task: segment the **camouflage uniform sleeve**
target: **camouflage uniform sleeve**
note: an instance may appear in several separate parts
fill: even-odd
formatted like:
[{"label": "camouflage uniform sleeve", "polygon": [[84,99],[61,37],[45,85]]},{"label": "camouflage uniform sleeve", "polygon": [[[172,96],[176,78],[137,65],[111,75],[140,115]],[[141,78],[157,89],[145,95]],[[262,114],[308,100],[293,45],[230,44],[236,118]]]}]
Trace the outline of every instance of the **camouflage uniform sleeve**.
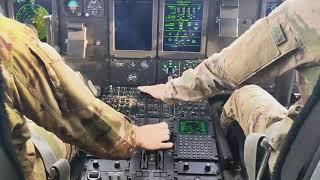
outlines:
[{"label": "camouflage uniform sleeve", "polygon": [[184,72],[181,77],[171,80],[166,83],[165,95],[162,100],[170,104],[174,103],[178,100],[183,101],[199,101],[218,93],[225,89],[235,88],[235,86],[229,78],[227,73],[223,67],[223,61],[219,54],[215,54],[210,57],[202,62],[194,69],[189,69]]},{"label": "camouflage uniform sleeve", "polygon": [[[126,159],[130,157],[132,150],[136,145],[134,126],[132,122],[122,114],[118,112],[94,96],[89,89],[74,71],[68,66],[64,62],[61,57],[51,46],[40,42],[36,35],[30,28],[13,20],[2,17],[0,21],[1,26],[0,31],[0,59],[2,70],[6,70],[7,74],[5,81],[6,92],[14,109],[21,114],[32,120],[37,124],[54,133],[63,141],[77,146],[83,150],[100,157],[112,159]],[[25,142],[25,138],[20,140]],[[11,81],[7,81],[10,77]]]},{"label": "camouflage uniform sleeve", "polygon": [[63,62],[59,54],[50,46],[41,42],[40,47],[45,53],[51,57],[54,61],[50,62],[47,68],[49,73],[51,82],[56,85],[53,85],[57,88],[53,90],[56,94],[58,100],[60,112],[60,119],[55,119],[55,121],[44,124],[45,127],[52,127],[48,130],[56,130],[59,126],[51,126],[57,121],[64,127],[55,131],[57,136],[69,143],[73,144],[86,151],[92,154],[111,159],[125,159],[130,157],[133,149],[136,145],[134,129],[133,123],[126,117],[95,97],[79,76],[68,66]]},{"label": "camouflage uniform sleeve", "polygon": [[253,83],[257,83],[273,79],[291,69],[310,63],[307,60],[300,58],[299,54],[303,54],[304,48],[302,39],[297,27],[290,19],[288,14],[290,10],[286,1],[278,9],[278,10],[267,17],[259,20],[242,35],[230,45],[218,53],[214,54],[199,65],[194,69],[190,69],[184,72],[181,77],[169,81],[166,85],[165,94],[162,100],[169,103],[173,103],[177,100],[188,101],[197,101],[214,95],[226,89],[237,88],[244,84]]}]

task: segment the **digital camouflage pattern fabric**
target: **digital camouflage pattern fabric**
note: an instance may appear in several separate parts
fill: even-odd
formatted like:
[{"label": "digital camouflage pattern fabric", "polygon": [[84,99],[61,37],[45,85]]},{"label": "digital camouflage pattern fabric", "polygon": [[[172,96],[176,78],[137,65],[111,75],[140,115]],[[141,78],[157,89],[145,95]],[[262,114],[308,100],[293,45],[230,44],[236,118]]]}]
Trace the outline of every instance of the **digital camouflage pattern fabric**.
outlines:
[{"label": "digital camouflage pattern fabric", "polygon": [[[100,100],[96,99],[77,74],[64,63],[60,55],[50,46],[44,43],[40,42],[36,34],[28,27],[13,20],[0,16],[0,62],[1,71],[5,85],[6,96],[5,103],[11,125],[12,141],[19,159],[26,178],[29,179],[45,179],[45,173],[41,159],[30,139],[31,134],[29,129],[39,131],[45,136],[54,136],[53,134],[49,135],[43,132],[39,129],[38,125],[53,133],[58,137],[52,137],[49,144],[59,144],[53,147],[57,157],[70,158],[76,152],[74,147],[61,142],[70,143],[92,154],[109,159],[126,159],[130,157],[132,151],[136,144],[134,129],[134,125],[123,115],[104,103]],[[27,118],[32,120],[34,123],[27,122]]]},{"label": "digital camouflage pattern fabric", "polygon": [[284,138],[292,124],[289,112],[277,102],[274,98],[261,88],[254,86],[244,86],[247,84],[257,84],[266,80],[272,79],[292,69],[298,70],[298,79],[301,96],[299,103],[290,109],[290,112],[295,112],[296,107],[303,105],[311,94],[320,74],[320,25],[319,21],[320,17],[320,1],[306,0],[287,0],[279,7],[267,17],[259,20],[247,31],[229,46],[224,49],[219,53],[214,54],[195,68],[185,71],[181,77],[171,80],[166,84],[165,95],[162,100],[168,103],[174,103],[179,100],[186,101],[196,101],[204,99],[219,93],[226,89],[234,89],[241,88],[234,92],[224,107],[221,124],[225,127],[232,121],[238,121],[246,135],[253,132],[265,133],[269,139],[274,149],[269,164],[272,169]]}]

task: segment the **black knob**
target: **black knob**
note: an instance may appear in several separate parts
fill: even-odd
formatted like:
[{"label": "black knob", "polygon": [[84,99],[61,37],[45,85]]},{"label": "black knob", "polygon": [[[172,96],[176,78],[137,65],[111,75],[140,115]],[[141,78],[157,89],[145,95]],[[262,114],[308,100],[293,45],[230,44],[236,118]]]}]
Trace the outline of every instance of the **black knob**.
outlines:
[{"label": "black knob", "polygon": [[120,162],[119,161],[115,161],[114,164],[114,168],[119,169],[120,167]]},{"label": "black knob", "polygon": [[189,170],[189,163],[188,162],[184,162],[183,169],[184,170],[186,171]]},{"label": "black knob", "polygon": [[211,164],[210,163],[206,163],[205,167],[205,171],[210,171],[211,169]]},{"label": "black knob", "polygon": [[95,169],[99,168],[99,164],[98,160],[94,160],[93,162],[93,166]]}]

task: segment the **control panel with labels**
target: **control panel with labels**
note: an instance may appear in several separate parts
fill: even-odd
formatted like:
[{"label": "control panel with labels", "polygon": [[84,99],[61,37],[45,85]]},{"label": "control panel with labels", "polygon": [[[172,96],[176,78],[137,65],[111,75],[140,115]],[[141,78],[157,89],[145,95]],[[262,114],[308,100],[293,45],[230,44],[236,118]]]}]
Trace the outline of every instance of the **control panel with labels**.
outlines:
[{"label": "control panel with labels", "polygon": [[[217,160],[218,156],[217,151],[215,144],[213,129],[211,120],[202,118],[179,118],[176,122],[175,130],[178,132],[176,136],[175,143],[176,141],[175,149],[177,154],[176,159],[189,159],[206,160],[210,160],[212,161]],[[198,116],[193,116],[196,117]]]},{"label": "control panel with labels", "polygon": [[101,99],[117,110],[123,113],[135,122],[136,125],[140,126],[148,124],[154,124],[162,122],[167,122],[171,132],[171,141],[175,144],[172,149],[153,151],[148,151],[140,149],[134,149],[132,157],[128,160],[120,160],[116,161],[101,159],[87,154],[82,176],[83,179],[133,179],[190,179],[221,179],[218,156],[214,132],[213,123],[207,102],[191,103],[180,103],[173,105],[167,105],[140,92],[135,87],[122,87],[109,85],[102,89]]},{"label": "control panel with labels", "polygon": [[[128,160],[111,160],[103,159],[87,154],[85,159],[79,179],[83,180],[126,179],[164,179],[200,180],[232,179],[226,177],[225,169],[222,161],[230,159],[226,150],[217,149],[217,145],[221,141],[215,128],[219,118],[212,115],[207,102],[189,103],[185,102],[169,105],[164,103],[138,91],[136,86],[164,83],[171,79],[177,78],[190,68],[194,68],[209,56],[222,50],[253,25],[255,21],[262,17],[268,16],[275,8],[281,4],[283,0],[249,0],[245,1],[231,0],[118,0],[17,0],[12,3],[12,12],[8,11],[16,20],[35,26],[42,41],[48,41],[63,57],[66,63],[77,71],[81,71],[85,78],[92,80],[93,84],[101,87],[100,99],[131,119],[139,126],[163,122],[167,122],[171,131],[171,139],[174,143],[174,147],[168,150],[150,151],[135,149],[132,157]],[[261,87],[268,89],[273,89],[272,82]]]}]

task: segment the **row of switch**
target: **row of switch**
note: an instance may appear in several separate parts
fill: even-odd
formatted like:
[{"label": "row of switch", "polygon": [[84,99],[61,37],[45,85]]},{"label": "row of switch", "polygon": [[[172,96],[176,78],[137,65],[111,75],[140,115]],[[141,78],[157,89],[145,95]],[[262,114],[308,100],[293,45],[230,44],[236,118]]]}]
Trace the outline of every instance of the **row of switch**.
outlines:
[{"label": "row of switch", "polygon": [[[189,162],[184,162],[183,166],[183,170],[186,171],[188,171],[190,169],[190,165]],[[204,166],[205,171],[211,171],[211,164],[210,163],[206,163],[205,168]]]},{"label": "row of switch", "polygon": [[[137,171],[136,174],[137,177],[149,177],[150,173],[146,171]],[[167,172],[154,172],[153,175],[153,177],[167,177]]]},{"label": "row of switch", "polygon": [[[94,160],[92,164],[93,166],[93,168],[98,169],[99,169],[99,165],[100,167],[99,162],[98,160]],[[121,166],[120,161],[114,161],[114,168],[116,169],[120,169]]]}]

